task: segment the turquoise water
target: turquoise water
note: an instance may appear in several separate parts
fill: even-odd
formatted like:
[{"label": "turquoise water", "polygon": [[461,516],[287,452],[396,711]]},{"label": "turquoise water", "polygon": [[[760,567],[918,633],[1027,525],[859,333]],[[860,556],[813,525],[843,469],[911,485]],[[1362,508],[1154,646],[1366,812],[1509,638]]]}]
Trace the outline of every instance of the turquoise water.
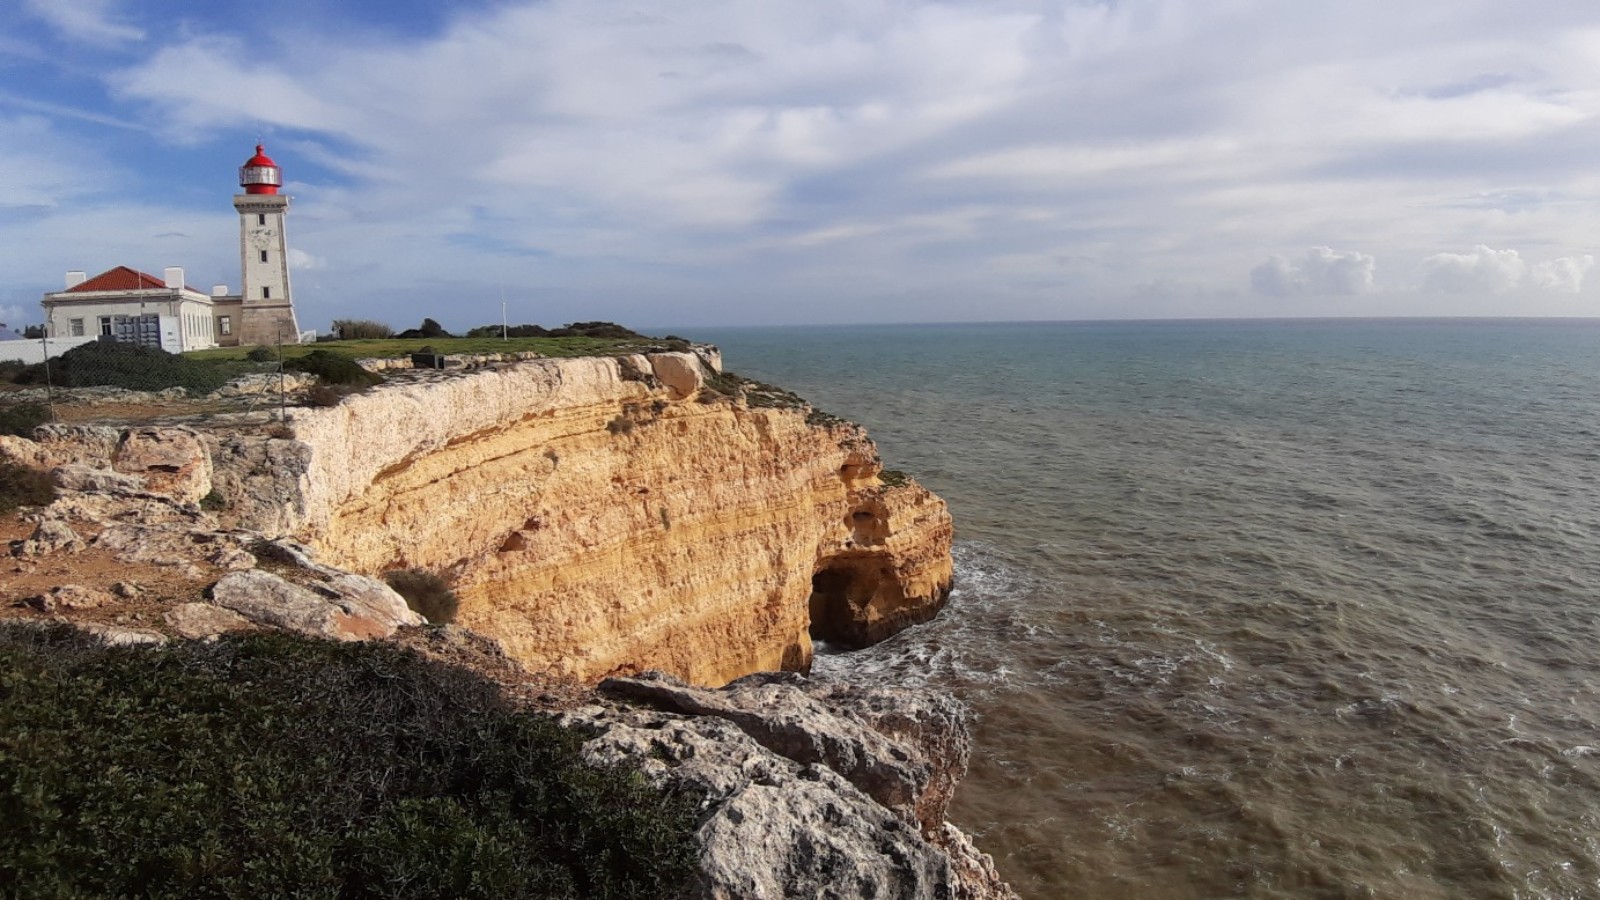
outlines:
[{"label": "turquoise water", "polygon": [[871,650],[818,658],[818,675],[935,684],[963,696],[979,711],[978,752],[953,812],[1027,897],[1600,897],[1600,323],[1589,321],[1380,321],[1117,323],[698,330],[694,336],[721,344],[728,369],[794,389],[822,409],[866,424],[891,467],[908,470],[949,501],[957,523],[957,589],[944,616]]}]

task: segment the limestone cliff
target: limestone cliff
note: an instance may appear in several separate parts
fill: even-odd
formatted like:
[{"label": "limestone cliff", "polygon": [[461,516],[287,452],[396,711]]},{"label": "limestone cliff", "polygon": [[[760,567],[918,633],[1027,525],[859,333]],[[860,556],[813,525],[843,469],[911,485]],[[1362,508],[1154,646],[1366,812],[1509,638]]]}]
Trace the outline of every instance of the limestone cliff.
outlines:
[{"label": "limestone cliff", "polygon": [[712,686],[754,671],[809,668],[813,620],[819,636],[855,645],[872,643],[938,612],[949,590],[951,521],[942,501],[913,482],[885,485],[875,448],[858,426],[822,420],[790,396],[779,406],[757,392],[747,402],[710,347],[694,352],[625,357],[535,360],[384,385],[332,407],[295,410],[292,439],[221,438],[213,449],[215,481],[236,504],[243,526],[304,541],[329,562],[368,574],[412,566],[451,573],[462,601],[459,622],[498,639],[530,669],[584,679],[653,669]]}]

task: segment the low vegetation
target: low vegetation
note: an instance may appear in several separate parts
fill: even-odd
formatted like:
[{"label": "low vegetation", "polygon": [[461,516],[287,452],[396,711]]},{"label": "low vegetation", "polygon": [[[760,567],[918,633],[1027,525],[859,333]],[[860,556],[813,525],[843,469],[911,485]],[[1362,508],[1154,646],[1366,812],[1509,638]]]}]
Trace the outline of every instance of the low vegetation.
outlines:
[{"label": "low vegetation", "polygon": [[884,486],[891,487],[901,487],[906,485],[910,480],[910,476],[903,471],[891,469],[882,469],[879,474],[879,479]]},{"label": "low vegetation", "polygon": [[343,385],[361,388],[367,387],[383,382],[382,376],[364,369],[353,357],[325,349],[313,349],[308,354],[284,359],[283,366],[286,370],[306,373],[316,376],[321,383],[328,385]]},{"label": "low vegetation", "polygon": [[393,329],[386,324],[370,320],[344,319],[335,319],[332,324],[333,333],[340,339],[345,340],[370,339],[387,339],[394,335]]},{"label": "low vegetation", "polygon": [[49,407],[36,403],[13,403],[0,405],[0,434],[31,438],[33,429],[52,420]]},{"label": "low vegetation", "polygon": [[0,627],[0,811],[0,884],[16,897],[657,898],[679,896],[693,868],[696,797],[659,793],[635,773],[587,768],[579,758],[580,735],[561,729],[545,717],[511,708],[494,684],[475,674],[381,643],[335,644],[280,634],[261,634],[149,649],[92,647],[69,628]]},{"label": "low vegetation", "polygon": [[48,505],[56,499],[56,488],[48,473],[9,462],[0,461],[0,513],[9,513],[21,507],[35,507]]},{"label": "low vegetation", "polygon": [[410,609],[422,616],[431,624],[448,624],[454,622],[459,606],[459,600],[444,578],[422,569],[393,570],[384,575],[385,581],[404,598]]},{"label": "low vegetation", "polygon": [[182,387],[190,396],[200,396],[216,390],[235,377],[258,369],[244,361],[244,347],[234,359],[204,359],[189,355],[174,355],[157,348],[121,343],[96,341],[76,347],[49,361],[28,366],[12,378],[14,383],[39,386],[48,383],[57,387],[83,387],[108,386],[140,391],[156,391]]}]

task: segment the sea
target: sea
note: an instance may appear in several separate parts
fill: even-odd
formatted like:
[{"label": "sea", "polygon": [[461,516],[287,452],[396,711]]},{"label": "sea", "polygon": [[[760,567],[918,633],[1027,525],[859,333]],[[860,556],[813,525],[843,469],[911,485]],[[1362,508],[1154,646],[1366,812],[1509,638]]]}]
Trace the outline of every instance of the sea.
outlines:
[{"label": "sea", "polygon": [[1600,898],[1600,320],[1446,320],[1110,322],[698,329],[692,335],[721,345],[727,369],[797,391],[820,409],[866,425],[890,467],[906,471],[947,500],[956,522],[956,589],[941,616],[868,650],[819,652],[816,677],[931,687],[961,696],[976,713],[974,756],[951,813],[1026,898]]}]

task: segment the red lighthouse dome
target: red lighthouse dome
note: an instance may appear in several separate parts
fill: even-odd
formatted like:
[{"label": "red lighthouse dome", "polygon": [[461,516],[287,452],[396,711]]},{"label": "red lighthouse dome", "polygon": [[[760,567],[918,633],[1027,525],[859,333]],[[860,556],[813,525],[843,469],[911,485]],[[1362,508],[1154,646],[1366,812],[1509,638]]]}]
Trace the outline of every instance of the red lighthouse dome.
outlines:
[{"label": "red lighthouse dome", "polygon": [[282,184],[281,170],[273,160],[264,154],[263,144],[256,144],[256,154],[239,169],[240,184],[247,194],[263,194],[276,195]]}]

